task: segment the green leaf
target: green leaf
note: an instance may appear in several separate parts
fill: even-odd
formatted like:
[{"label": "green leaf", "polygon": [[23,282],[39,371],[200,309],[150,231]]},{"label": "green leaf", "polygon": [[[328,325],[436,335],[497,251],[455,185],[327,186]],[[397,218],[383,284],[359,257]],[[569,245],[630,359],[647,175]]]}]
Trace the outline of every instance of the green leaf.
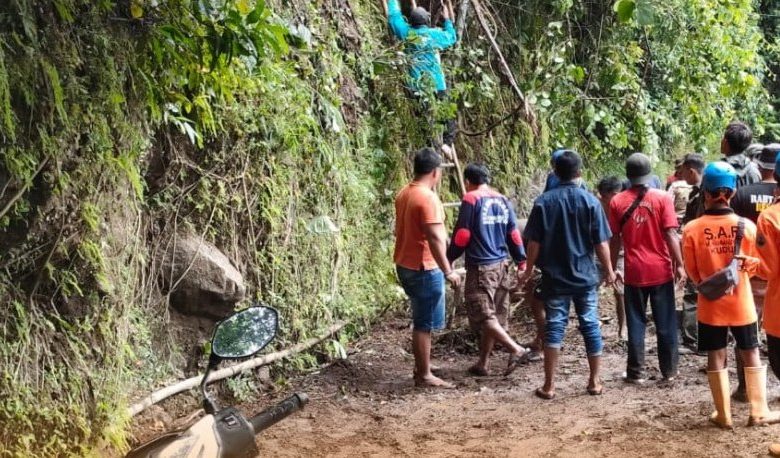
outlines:
[{"label": "green leaf", "polygon": [[655,21],[655,13],[654,8],[650,0],[637,0],[636,9],[635,13],[637,22],[639,25],[644,26],[652,25]]},{"label": "green leaf", "polygon": [[618,20],[623,23],[629,22],[632,18],[636,7],[636,3],[635,0],[618,0],[614,5],[613,9],[617,14]]}]

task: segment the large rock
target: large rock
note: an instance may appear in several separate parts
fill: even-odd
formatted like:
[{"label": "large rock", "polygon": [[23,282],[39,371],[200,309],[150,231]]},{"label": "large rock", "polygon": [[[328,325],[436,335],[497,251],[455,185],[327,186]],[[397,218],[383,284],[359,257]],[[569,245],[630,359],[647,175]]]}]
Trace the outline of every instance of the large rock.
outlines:
[{"label": "large rock", "polygon": [[163,286],[166,291],[170,292],[171,304],[175,309],[184,314],[218,319],[229,315],[233,310],[235,303],[243,299],[246,293],[242,274],[238,271],[228,257],[213,245],[197,236],[182,236],[172,241],[162,263]]}]

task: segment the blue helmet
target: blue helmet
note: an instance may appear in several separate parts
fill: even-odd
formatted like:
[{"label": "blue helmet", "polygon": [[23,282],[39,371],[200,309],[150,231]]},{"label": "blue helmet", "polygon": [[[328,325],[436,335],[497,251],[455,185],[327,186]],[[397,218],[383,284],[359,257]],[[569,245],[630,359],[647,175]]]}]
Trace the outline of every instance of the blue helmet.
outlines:
[{"label": "blue helmet", "polygon": [[729,164],[723,161],[709,163],[704,169],[702,181],[702,190],[709,192],[714,192],[719,189],[727,189],[734,191],[737,185],[737,174],[734,168]]}]

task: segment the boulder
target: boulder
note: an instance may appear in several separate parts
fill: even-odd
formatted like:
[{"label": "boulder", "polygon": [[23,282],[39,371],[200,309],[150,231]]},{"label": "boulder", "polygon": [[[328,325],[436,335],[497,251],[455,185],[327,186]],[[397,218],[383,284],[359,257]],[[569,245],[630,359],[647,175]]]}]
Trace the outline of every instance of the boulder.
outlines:
[{"label": "boulder", "polygon": [[183,314],[215,319],[220,319],[227,316],[233,311],[235,303],[243,299],[246,293],[243,277],[226,255],[213,245],[197,236],[180,236],[171,243],[162,263],[163,289],[170,294],[170,304],[178,311]]}]

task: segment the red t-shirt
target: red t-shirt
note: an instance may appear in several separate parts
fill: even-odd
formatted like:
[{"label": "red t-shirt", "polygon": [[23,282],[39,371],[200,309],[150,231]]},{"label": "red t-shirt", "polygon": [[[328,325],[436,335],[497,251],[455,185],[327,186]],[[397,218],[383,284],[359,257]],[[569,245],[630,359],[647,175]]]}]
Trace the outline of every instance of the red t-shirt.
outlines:
[{"label": "red t-shirt", "polygon": [[620,231],[620,220],[637,197],[638,189],[634,187],[616,195],[610,203],[608,219],[613,234],[621,234],[625,252],[625,285],[641,287],[661,285],[673,279],[672,260],[664,236],[667,229],[674,229],[679,227],[672,198],[668,193],[651,188]]},{"label": "red t-shirt", "polygon": [[395,199],[396,219],[395,229],[396,241],[394,255],[395,264],[413,270],[429,270],[437,268],[437,264],[431,252],[424,230],[424,225],[442,223],[444,222],[444,213],[442,205],[437,195],[431,189],[412,181],[400,191]]}]

